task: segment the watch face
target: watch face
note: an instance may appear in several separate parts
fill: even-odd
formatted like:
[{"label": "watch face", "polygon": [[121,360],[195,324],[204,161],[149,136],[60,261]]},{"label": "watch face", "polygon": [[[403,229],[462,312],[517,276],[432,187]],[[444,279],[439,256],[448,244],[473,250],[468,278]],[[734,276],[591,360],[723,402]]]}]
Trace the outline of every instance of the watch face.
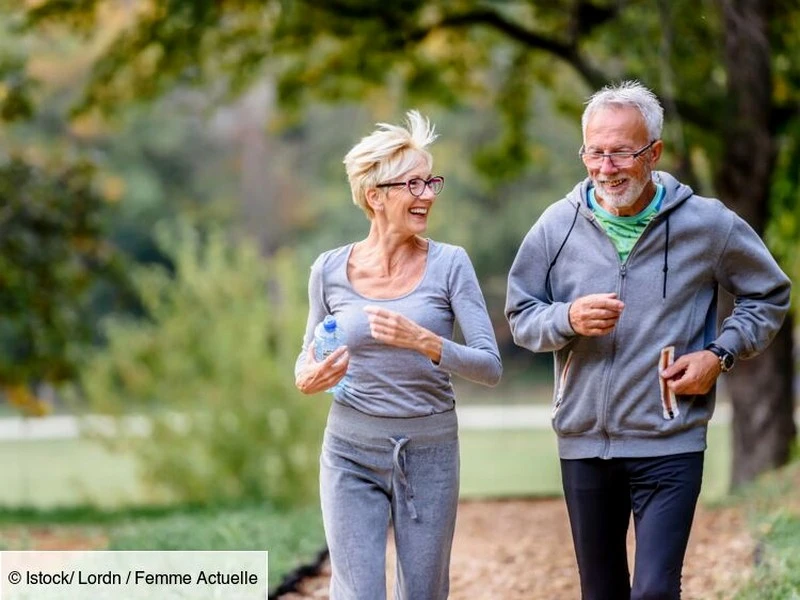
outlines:
[{"label": "watch face", "polygon": [[711,343],[706,349],[710,351],[718,357],[721,370],[724,372],[729,371],[733,366],[735,362],[735,357],[729,352]]}]

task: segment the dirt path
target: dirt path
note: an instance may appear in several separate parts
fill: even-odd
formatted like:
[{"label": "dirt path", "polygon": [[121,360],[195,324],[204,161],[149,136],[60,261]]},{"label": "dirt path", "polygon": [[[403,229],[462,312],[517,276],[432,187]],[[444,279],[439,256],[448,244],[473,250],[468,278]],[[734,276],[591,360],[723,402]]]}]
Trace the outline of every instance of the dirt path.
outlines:
[{"label": "dirt path", "polygon": [[[450,600],[574,600],[580,597],[575,564],[565,506],[562,499],[549,500],[469,501],[462,503],[459,510],[452,560]],[[684,567],[683,600],[722,600],[731,598],[738,583],[748,576],[752,568],[754,544],[748,532],[742,511],[732,508],[710,509],[699,506]],[[326,568],[321,575],[302,582],[299,593],[283,594],[280,600],[306,600],[327,598],[328,575]],[[390,555],[387,564],[394,562]]]},{"label": "dirt path", "polygon": [[59,525],[17,526],[4,526],[0,532],[0,547],[4,550],[37,550],[41,551],[84,550],[92,550],[103,549],[107,546],[108,540],[107,535],[98,528]]}]

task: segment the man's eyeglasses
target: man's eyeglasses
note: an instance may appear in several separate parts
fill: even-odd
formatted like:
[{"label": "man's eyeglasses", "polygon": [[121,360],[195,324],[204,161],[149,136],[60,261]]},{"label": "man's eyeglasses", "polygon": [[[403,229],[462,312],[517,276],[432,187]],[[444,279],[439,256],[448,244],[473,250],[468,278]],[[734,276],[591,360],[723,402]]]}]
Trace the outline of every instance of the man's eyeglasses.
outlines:
[{"label": "man's eyeglasses", "polygon": [[375,186],[379,188],[388,187],[396,187],[405,186],[413,197],[420,197],[424,192],[426,186],[430,187],[434,194],[438,195],[444,187],[444,176],[434,176],[427,180],[419,178],[413,178],[405,182],[383,183]]},{"label": "man's eyeglasses", "polygon": [[579,151],[579,155],[586,166],[592,168],[597,168],[603,165],[603,159],[607,158],[611,161],[612,165],[618,168],[627,168],[633,166],[636,159],[650,149],[657,140],[654,140],[639,150],[632,152],[613,152],[609,153],[587,152],[582,145]]}]

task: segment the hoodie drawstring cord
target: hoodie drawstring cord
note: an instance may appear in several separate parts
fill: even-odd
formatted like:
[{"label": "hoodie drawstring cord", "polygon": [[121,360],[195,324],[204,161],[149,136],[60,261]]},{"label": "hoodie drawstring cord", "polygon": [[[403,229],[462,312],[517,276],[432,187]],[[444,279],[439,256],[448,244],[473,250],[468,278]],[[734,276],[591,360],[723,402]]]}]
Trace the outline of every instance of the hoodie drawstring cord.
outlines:
[{"label": "hoodie drawstring cord", "polygon": [[[572,232],[577,219],[580,207],[580,203],[578,201],[571,225],[558,250],[548,267],[545,280],[545,290],[548,301],[553,302],[551,285],[550,282],[551,272]],[[662,299],[666,299],[666,290],[669,265],[668,259],[670,242],[669,215],[668,213],[665,219],[665,235],[664,262],[662,270]]]},{"label": "hoodie drawstring cord", "polygon": [[668,213],[665,220],[665,227],[666,229],[664,253],[663,277],[662,294],[662,299],[666,299],[667,274],[669,269],[668,262],[668,258],[670,242],[669,215]]},{"label": "hoodie drawstring cord", "polygon": [[545,283],[545,290],[548,301],[553,303],[552,291],[550,281],[551,272],[557,261],[559,256],[571,234],[576,222],[580,208],[580,200],[578,200],[576,204],[576,208],[571,225],[559,248],[549,266],[546,274]]}]

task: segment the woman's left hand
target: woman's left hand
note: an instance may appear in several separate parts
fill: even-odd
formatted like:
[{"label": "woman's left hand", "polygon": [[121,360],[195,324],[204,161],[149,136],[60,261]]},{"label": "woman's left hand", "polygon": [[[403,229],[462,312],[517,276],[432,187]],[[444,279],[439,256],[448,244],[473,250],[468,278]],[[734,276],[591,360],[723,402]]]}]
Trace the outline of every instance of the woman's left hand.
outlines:
[{"label": "woman's left hand", "polygon": [[427,356],[437,364],[441,359],[442,345],[442,338],[438,336],[397,312],[375,306],[367,306],[363,309],[368,315],[371,334],[375,339],[392,346],[415,350]]}]

